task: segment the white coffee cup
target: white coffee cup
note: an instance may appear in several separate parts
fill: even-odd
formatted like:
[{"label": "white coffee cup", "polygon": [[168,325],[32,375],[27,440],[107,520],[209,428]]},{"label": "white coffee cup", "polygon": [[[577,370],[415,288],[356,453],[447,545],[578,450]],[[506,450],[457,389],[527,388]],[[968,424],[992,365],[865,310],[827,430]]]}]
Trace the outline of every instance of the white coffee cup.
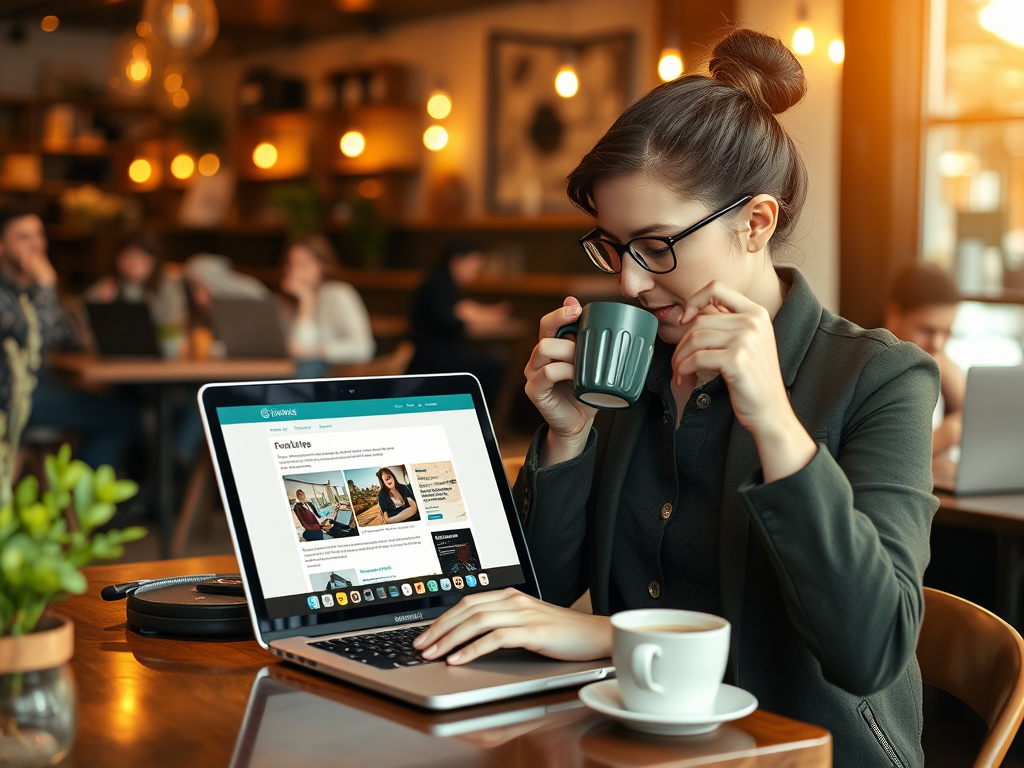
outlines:
[{"label": "white coffee cup", "polygon": [[720,617],[705,613],[670,609],[642,609],[620,612],[611,617],[613,632],[613,659],[623,701],[628,710],[646,714],[678,716],[700,714],[710,711],[724,675],[727,663],[731,629],[729,622]]}]

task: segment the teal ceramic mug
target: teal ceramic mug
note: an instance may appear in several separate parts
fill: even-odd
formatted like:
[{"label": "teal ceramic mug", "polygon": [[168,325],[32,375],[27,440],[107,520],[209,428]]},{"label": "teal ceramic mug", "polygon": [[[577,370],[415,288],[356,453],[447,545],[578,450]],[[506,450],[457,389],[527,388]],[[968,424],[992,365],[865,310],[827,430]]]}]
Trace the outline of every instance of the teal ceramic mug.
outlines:
[{"label": "teal ceramic mug", "polygon": [[590,406],[603,409],[622,409],[630,407],[638,400],[644,387],[657,333],[657,319],[648,311],[631,305],[615,302],[595,302],[585,306],[578,320],[559,329],[555,337],[560,338],[569,333],[576,333],[574,391],[577,399]]}]

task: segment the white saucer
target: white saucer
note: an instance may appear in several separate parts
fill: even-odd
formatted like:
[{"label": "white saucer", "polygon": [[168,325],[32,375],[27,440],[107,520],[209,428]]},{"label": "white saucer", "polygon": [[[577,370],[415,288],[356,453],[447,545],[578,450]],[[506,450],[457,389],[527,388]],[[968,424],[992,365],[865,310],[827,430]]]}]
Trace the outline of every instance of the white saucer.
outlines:
[{"label": "white saucer", "polygon": [[693,735],[711,732],[725,722],[743,717],[754,711],[758,705],[756,698],[745,690],[725,684],[721,685],[710,711],[698,714],[678,715],[656,715],[633,712],[625,709],[617,679],[596,682],[586,686],[579,691],[579,697],[586,706],[622,722],[625,726],[638,731],[660,735]]}]

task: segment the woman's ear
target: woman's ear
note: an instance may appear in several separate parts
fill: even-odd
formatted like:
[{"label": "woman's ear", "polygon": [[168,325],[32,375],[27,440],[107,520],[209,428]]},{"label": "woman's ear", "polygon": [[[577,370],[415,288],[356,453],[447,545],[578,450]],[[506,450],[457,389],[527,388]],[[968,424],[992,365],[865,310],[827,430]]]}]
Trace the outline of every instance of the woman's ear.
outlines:
[{"label": "woman's ear", "polygon": [[749,228],[746,249],[750,253],[757,253],[764,249],[768,243],[776,228],[778,221],[779,204],[776,198],[767,194],[761,194],[754,197],[744,208],[749,211],[747,223]]}]

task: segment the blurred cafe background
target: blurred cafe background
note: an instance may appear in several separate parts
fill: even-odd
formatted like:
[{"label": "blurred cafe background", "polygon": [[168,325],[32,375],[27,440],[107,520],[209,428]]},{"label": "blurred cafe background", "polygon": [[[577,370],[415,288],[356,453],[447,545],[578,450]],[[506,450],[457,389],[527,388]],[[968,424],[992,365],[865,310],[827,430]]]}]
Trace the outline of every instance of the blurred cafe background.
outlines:
[{"label": "blurred cafe background", "polygon": [[[565,198],[565,176],[626,105],[657,84],[704,66],[709,43],[735,24],[775,34],[794,50],[807,73],[808,96],[782,117],[805,153],[812,191],[789,250],[777,256],[801,269],[826,307],[868,328],[883,325],[888,288],[897,272],[922,259],[953,273],[963,298],[946,352],[957,365],[1020,365],[1024,354],[1024,0],[109,0],[0,0],[0,206],[16,206],[41,217],[62,306],[78,327],[71,352],[51,349],[53,373],[66,386],[130,406],[140,425],[120,473],[139,479],[143,490],[123,516],[149,524],[152,534],[129,548],[126,560],[231,552],[193,400],[203,381],[472,369],[484,383],[503,456],[522,456],[539,419],[523,393],[523,369],[535,341],[537,320],[571,294],[585,302],[620,298],[614,278],[595,271],[576,242],[593,224]],[[112,363],[101,355],[85,302],[129,297],[131,281],[153,310],[159,344],[151,363]],[[208,315],[210,294],[276,301],[286,339],[273,351],[233,346]],[[309,354],[301,329],[330,283],[346,313],[338,337]],[[26,468],[66,440],[83,445],[82,431],[54,423],[27,431],[20,460]],[[943,754],[942,738],[985,725],[943,702],[929,755]]]}]

